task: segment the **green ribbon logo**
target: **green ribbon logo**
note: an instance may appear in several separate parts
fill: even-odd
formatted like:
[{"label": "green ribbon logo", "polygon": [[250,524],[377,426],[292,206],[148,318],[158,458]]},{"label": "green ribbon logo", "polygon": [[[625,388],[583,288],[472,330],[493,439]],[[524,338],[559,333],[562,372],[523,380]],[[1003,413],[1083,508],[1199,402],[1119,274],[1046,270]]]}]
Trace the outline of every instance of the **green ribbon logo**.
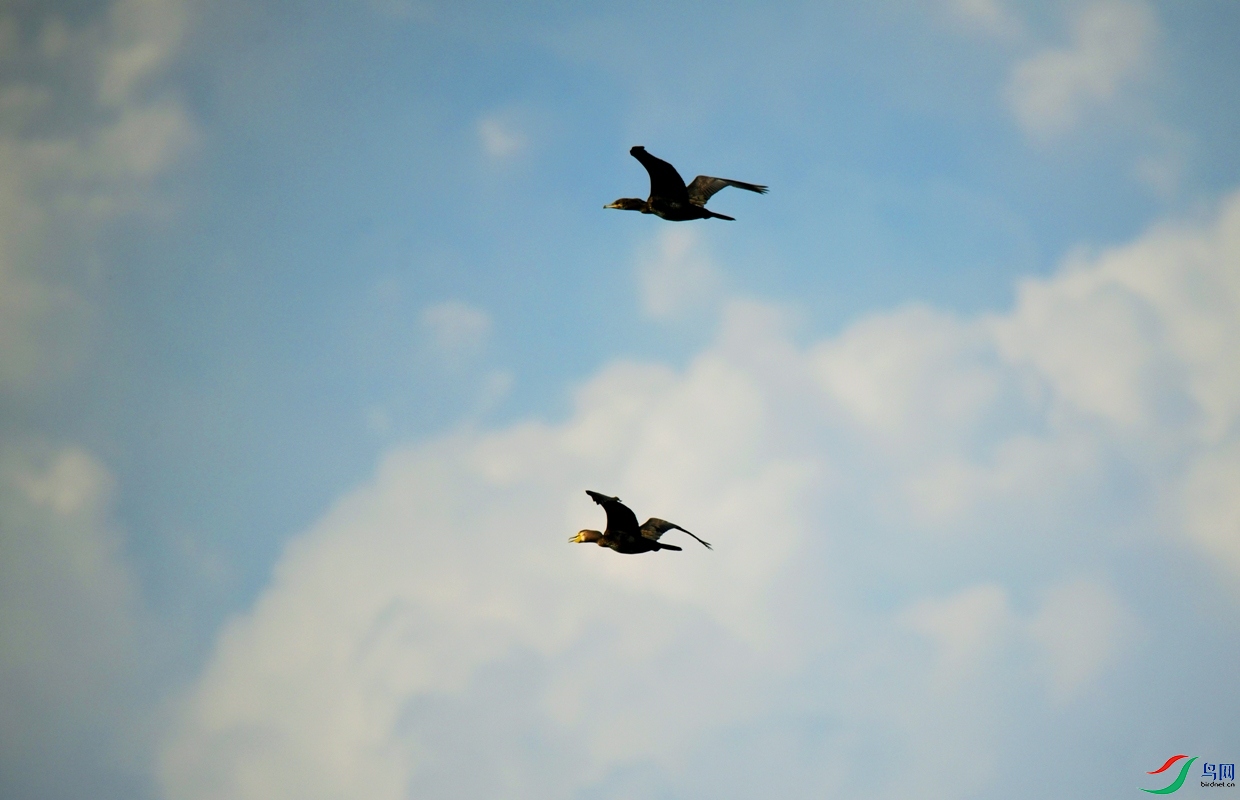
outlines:
[{"label": "green ribbon logo", "polygon": [[[1177,778],[1170,784],[1164,788],[1160,789],[1148,789],[1142,788],[1141,790],[1148,793],[1157,794],[1170,794],[1180,789],[1185,781],[1188,772],[1192,764],[1198,757],[1193,757],[1184,763]],[[1159,769],[1147,774],[1155,774],[1165,771],[1174,761],[1187,757],[1183,755],[1178,755],[1170,759]]]}]

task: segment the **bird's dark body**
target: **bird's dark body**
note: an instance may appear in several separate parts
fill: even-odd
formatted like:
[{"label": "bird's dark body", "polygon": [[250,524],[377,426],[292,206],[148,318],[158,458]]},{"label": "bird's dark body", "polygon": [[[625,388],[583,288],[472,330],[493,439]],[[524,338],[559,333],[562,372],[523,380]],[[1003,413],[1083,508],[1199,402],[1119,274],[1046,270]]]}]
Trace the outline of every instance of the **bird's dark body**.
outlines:
[{"label": "bird's dark body", "polygon": [[640,162],[649,173],[651,186],[649,197],[644,201],[637,198],[622,198],[604,207],[654,214],[668,221],[683,221],[712,218],[734,221],[734,218],[708,210],[704,206],[711,196],[724,187],[733,186],[758,193],[766,193],[768,187],[732,180],[700,175],[687,185],[673,166],[669,163],[651,155],[641,146],[634,146],[629,153]]},{"label": "bird's dark body", "polygon": [[678,525],[656,518],[651,518],[639,526],[635,514],[616,497],[607,496],[587,489],[587,494],[597,503],[603,507],[607,515],[607,526],[604,532],[585,530],[569,541],[581,543],[594,542],[601,546],[610,548],[619,553],[634,554],[664,550],[682,551],[680,547],[658,541],[662,534],[673,529],[683,531],[710,549],[711,545]]},{"label": "bird's dark body", "polygon": [[668,201],[663,198],[653,198],[647,201],[649,209],[643,213],[651,213],[669,221],[687,221],[697,219],[717,218],[735,221],[734,219],[708,210],[702,207],[691,204],[684,204],[673,201]]},{"label": "bird's dark body", "polygon": [[605,546],[619,553],[626,554],[637,554],[662,550],[683,550],[678,546],[666,545],[637,536],[639,537],[626,537],[622,539],[606,537],[599,542],[600,546]]}]

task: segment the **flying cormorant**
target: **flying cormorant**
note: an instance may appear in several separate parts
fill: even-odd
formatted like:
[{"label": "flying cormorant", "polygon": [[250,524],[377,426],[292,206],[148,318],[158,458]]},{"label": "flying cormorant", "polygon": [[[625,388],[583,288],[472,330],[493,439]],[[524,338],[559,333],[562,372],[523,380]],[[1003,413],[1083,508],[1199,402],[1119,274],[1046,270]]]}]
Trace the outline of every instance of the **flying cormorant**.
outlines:
[{"label": "flying cormorant", "polygon": [[582,530],[568,542],[575,543],[596,542],[599,546],[608,547],[620,553],[633,554],[662,550],[681,551],[681,547],[665,544],[658,541],[662,534],[673,529],[685,532],[711,550],[711,545],[678,525],[658,518],[650,518],[639,528],[635,514],[616,497],[610,497],[587,489],[587,494],[606,511],[607,517],[606,531]]},{"label": "flying cormorant", "polygon": [[732,217],[716,213],[705,208],[705,204],[713,194],[728,186],[733,186],[762,194],[767,192],[769,187],[720,178],[698,175],[687,187],[677,171],[671,164],[648,153],[643,146],[634,146],[630,151],[631,155],[641,162],[649,173],[651,186],[649,199],[645,200],[634,198],[621,198],[603,207],[611,209],[633,210],[648,214],[655,214],[668,221],[683,221],[696,219],[715,218],[734,221]]}]

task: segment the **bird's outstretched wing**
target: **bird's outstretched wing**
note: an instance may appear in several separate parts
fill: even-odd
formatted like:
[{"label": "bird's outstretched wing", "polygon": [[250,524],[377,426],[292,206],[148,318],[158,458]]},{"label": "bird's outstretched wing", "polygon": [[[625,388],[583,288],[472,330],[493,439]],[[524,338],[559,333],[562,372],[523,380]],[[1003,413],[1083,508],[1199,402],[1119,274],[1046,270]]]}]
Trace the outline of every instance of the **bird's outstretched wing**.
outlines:
[{"label": "bird's outstretched wing", "polygon": [[690,202],[699,206],[704,206],[711,196],[726,187],[732,186],[761,194],[765,194],[768,190],[767,186],[753,184],[703,175],[699,175],[688,185],[687,190]]},{"label": "bird's outstretched wing", "polygon": [[657,518],[650,518],[640,527],[640,532],[643,537],[654,540],[658,540],[663,533],[673,529],[682,531],[698,541],[708,549],[713,549],[711,545],[685,529],[671,522]]},{"label": "bird's outstretched wing", "polygon": [[585,491],[595,502],[603,507],[607,516],[607,527],[604,534],[611,538],[630,537],[636,537],[639,533],[638,523],[635,514],[616,497],[607,496],[590,490]]},{"label": "bird's outstretched wing", "polygon": [[648,153],[643,146],[634,146],[630,151],[631,155],[640,161],[649,173],[651,185],[650,197],[659,197],[672,202],[689,203],[689,197],[683,179],[671,164]]}]

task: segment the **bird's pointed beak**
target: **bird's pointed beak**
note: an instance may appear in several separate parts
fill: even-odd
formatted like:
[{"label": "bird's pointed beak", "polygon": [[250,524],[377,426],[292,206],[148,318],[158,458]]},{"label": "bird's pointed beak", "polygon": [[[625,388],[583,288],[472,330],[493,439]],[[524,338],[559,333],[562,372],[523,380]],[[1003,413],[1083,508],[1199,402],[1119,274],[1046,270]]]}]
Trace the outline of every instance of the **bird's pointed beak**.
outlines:
[{"label": "bird's pointed beak", "polygon": [[575,543],[579,542],[580,538],[580,534],[577,534],[572,537],[567,541],[570,543]]},{"label": "bird's pointed beak", "polygon": [[616,209],[621,207],[617,203],[613,202],[613,203],[607,204],[602,208],[606,209]]}]

